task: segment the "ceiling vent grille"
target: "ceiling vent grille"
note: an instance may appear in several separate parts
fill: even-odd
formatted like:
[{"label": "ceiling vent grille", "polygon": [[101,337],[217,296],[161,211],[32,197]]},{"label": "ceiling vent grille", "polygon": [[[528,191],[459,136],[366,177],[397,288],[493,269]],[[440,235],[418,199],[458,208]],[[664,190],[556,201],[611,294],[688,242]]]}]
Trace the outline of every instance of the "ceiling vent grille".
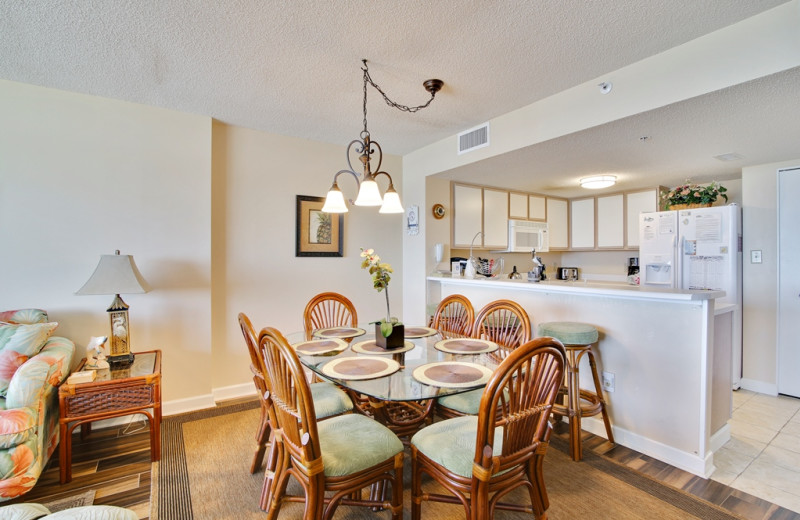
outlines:
[{"label": "ceiling vent grille", "polygon": [[458,154],[460,155],[489,145],[489,122],[458,134]]}]

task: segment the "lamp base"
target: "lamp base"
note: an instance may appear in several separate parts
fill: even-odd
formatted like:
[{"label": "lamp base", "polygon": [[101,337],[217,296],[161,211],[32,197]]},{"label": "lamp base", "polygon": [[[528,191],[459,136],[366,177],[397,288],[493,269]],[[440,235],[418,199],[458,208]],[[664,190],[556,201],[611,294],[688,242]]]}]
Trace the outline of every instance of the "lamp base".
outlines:
[{"label": "lamp base", "polygon": [[108,356],[107,359],[111,369],[124,368],[131,365],[134,361],[134,357],[133,353],[129,353],[120,355],[116,355]]}]

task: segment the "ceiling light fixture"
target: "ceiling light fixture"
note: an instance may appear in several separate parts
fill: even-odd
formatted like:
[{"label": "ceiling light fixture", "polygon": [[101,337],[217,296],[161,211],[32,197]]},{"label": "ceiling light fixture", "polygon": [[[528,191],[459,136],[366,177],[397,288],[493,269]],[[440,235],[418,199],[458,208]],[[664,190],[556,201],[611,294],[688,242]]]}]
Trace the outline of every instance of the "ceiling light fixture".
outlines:
[{"label": "ceiling light fixture", "polygon": [[[399,196],[394,187],[391,176],[386,172],[380,170],[382,159],[382,149],[377,141],[372,141],[367,127],[367,87],[368,83],[381,93],[387,104],[402,111],[414,113],[428,106],[433,100],[436,94],[443,87],[443,81],[436,79],[430,79],[423,82],[424,89],[431,94],[430,99],[423,105],[412,107],[401,105],[389,99],[383,91],[371,78],[368,71],[367,60],[363,59],[363,122],[364,128],[360,135],[360,139],[352,140],[347,148],[346,156],[349,169],[343,169],[336,173],[331,187],[327,195],[322,211],[330,213],[343,213],[348,211],[347,205],[337,182],[339,175],[343,173],[351,174],[355,178],[359,188],[358,194],[354,204],[360,206],[381,206],[379,213],[400,213],[404,211]],[[389,185],[384,196],[381,196],[376,180],[379,175],[385,175],[389,180]],[[363,163],[363,178],[356,173],[352,165],[351,158],[352,153],[358,154],[358,159]],[[377,161],[376,172],[372,172],[370,163],[372,154],[377,153]]]},{"label": "ceiling light fixture", "polygon": [[582,188],[591,189],[600,189],[612,186],[616,183],[616,176],[610,175],[598,175],[600,176],[595,176],[584,178],[580,180],[580,184]]}]

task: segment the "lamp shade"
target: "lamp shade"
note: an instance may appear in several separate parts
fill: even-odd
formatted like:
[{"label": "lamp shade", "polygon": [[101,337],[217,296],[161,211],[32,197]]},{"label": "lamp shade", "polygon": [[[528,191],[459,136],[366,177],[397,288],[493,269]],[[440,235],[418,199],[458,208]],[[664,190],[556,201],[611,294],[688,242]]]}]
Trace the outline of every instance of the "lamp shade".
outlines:
[{"label": "lamp shade", "polygon": [[131,255],[120,255],[118,250],[115,255],[102,255],[95,270],[89,279],[75,294],[79,295],[101,295],[146,293],[151,289],[139,271]]},{"label": "lamp shade", "polygon": [[325,202],[321,211],[328,213],[344,213],[348,212],[348,209],[341,191],[337,186],[333,186],[326,196]]},{"label": "lamp shade", "polygon": [[398,193],[391,187],[385,194],[383,200],[383,204],[380,209],[378,213],[402,213],[404,210],[401,203]]},{"label": "lamp shade", "polygon": [[360,182],[360,186],[357,198],[354,202],[355,205],[362,206],[381,206],[383,201],[376,181],[371,179],[367,179]]}]

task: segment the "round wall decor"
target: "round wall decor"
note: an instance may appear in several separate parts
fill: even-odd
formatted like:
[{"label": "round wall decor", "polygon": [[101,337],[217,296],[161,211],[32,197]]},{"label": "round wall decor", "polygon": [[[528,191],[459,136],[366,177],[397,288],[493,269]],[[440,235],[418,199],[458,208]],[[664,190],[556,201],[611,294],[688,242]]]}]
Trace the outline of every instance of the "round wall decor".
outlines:
[{"label": "round wall decor", "polygon": [[445,209],[442,204],[436,204],[432,206],[432,211],[434,218],[439,219],[443,218],[444,217],[446,212]]}]

